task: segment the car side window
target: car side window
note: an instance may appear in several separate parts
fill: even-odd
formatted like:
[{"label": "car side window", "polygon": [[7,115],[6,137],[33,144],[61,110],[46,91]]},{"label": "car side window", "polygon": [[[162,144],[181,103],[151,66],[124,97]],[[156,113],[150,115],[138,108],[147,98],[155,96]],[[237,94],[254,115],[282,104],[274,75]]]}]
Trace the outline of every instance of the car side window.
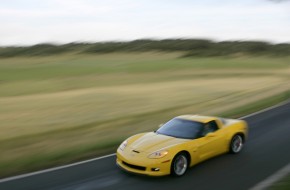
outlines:
[{"label": "car side window", "polygon": [[202,135],[203,136],[205,136],[209,133],[217,131],[218,129],[217,123],[215,121],[211,121],[209,122],[204,125],[204,129]]}]

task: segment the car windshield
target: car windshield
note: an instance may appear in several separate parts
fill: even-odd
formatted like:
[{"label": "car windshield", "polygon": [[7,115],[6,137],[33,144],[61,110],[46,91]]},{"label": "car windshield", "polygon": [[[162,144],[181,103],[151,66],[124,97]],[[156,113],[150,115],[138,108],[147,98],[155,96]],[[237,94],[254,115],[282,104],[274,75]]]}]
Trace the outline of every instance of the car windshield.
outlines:
[{"label": "car windshield", "polygon": [[178,118],[174,118],[165,124],[155,132],[158,134],[160,134],[174,137],[178,138],[191,139],[195,139],[200,137],[202,132],[203,126],[203,124],[202,123]]}]

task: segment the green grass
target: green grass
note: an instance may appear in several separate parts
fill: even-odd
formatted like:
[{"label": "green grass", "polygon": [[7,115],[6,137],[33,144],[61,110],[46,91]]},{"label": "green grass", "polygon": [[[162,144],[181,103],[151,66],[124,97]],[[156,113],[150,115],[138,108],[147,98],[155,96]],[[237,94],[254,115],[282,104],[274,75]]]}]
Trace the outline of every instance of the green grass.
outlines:
[{"label": "green grass", "polygon": [[290,175],[287,176],[281,180],[273,184],[269,189],[270,190],[289,190],[290,188]]},{"label": "green grass", "polygon": [[[225,76],[231,76],[234,74],[245,74],[245,72],[238,72],[239,69],[256,70],[261,69],[271,71],[270,69],[279,69],[288,68],[289,64],[289,57],[280,58],[262,57],[254,58],[250,57],[238,58],[219,57],[215,58],[178,58],[182,53],[158,53],[120,54],[87,55],[65,55],[54,57],[39,57],[33,58],[29,57],[1,59],[0,68],[0,83],[1,87],[0,96],[26,95],[29,94],[55,92],[74,89],[121,84],[144,83],[149,83],[162,80],[166,81],[172,79],[199,77],[204,74],[208,77]],[[206,70],[217,70],[217,72],[208,74],[203,72],[175,73],[176,71],[193,70]],[[231,70],[236,70],[234,73],[230,72],[223,73],[224,69]],[[153,76],[149,73],[155,73],[160,76]],[[130,75],[135,76],[132,82]],[[258,74],[265,74],[263,71]],[[256,72],[251,74],[257,74]]]},{"label": "green grass", "polygon": [[268,57],[244,57],[180,58],[183,52],[169,53],[161,53],[151,52],[137,54],[123,53],[92,55],[82,55],[74,54],[40,57],[5,58],[0,60],[0,149],[1,153],[0,162],[0,176],[2,177],[62,164],[113,152],[121,141],[131,135],[141,132],[154,130],[160,124],[177,115],[193,113],[237,117],[269,106],[289,98],[290,82],[290,72],[289,57],[278,58]]}]

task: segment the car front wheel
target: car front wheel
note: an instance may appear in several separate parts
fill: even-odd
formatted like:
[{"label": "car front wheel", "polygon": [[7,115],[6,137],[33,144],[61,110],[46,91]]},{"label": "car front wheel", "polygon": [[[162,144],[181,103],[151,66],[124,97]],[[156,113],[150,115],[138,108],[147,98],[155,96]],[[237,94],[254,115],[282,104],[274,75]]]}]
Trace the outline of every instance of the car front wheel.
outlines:
[{"label": "car front wheel", "polygon": [[171,174],[174,176],[178,176],[176,177],[184,175],[188,167],[188,160],[186,154],[182,153],[180,153],[176,155],[173,160],[171,166]]},{"label": "car front wheel", "polygon": [[232,139],[230,145],[230,153],[236,154],[240,152],[242,150],[243,146],[243,139],[241,135],[235,135]]}]

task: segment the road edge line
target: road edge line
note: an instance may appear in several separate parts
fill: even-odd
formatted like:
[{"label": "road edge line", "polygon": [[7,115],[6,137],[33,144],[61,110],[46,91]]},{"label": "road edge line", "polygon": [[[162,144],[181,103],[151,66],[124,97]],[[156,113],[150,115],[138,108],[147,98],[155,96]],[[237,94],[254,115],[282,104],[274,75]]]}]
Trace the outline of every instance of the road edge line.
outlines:
[{"label": "road edge line", "polygon": [[105,155],[100,157],[94,158],[91,159],[78,162],[61,166],[59,166],[51,168],[38,171],[25,174],[23,174],[6,178],[0,179],[0,183],[6,182],[14,180],[19,179],[36,175],[49,172],[58,170],[71,167],[74,166],[83,164],[94,161],[110,157],[117,155],[114,152],[113,154]]},{"label": "road edge line", "polygon": [[[74,166],[83,164],[94,161],[102,159],[109,157],[115,156],[116,154],[117,153],[113,153],[111,154],[106,155],[99,157],[90,159],[65,165],[42,170],[34,172],[23,174],[6,178],[0,179],[0,183],[2,183],[10,181],[28,177],[44,173],[58,170],[71,167]],[[288,99],[277,104],[264,109],[258,111],[242,117],[238,118],[239,119],[243,119],[254,116],[267,111],[277,108],[277,107],[285,105],[290,102]]]},{"label": "road edge line", "polygon": [[268,188],[285,177],[290,173],[290,162],[289,164],[285,166],[279,170],[275,173],[268,177],[251,188],[248,190],[264,190]]},{"label": "road edge line", "polygon": [[274,109],[281,106],[285,105],[290,102],[289,99],[284,101],[283,101],[277,104],[263,109],[247,115],[245,116],[243,116],[237,119],[243,119],[257,115],[264,112],[268,111],[272,109]]}]

